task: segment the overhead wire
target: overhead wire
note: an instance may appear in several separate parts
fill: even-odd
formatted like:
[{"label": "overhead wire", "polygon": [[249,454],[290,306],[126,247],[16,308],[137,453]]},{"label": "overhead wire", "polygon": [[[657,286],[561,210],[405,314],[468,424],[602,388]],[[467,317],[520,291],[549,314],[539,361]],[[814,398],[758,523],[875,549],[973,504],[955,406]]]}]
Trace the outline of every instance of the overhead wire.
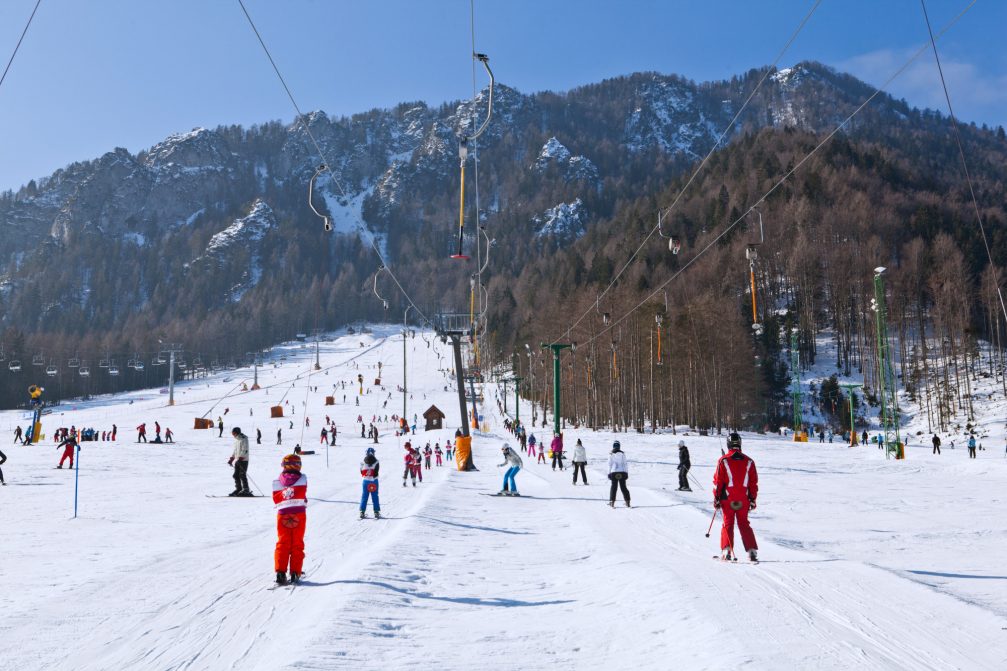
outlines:
[{"label": "overhead wire", "polygon": [[[299,106],[256,25],[245,5],[243,0],[237,0],[249,24],[256,36],[274,71],[281,83],[297,114],[300,121],[323,164],[329,167],[330,178],[337,188],[344,199],[349,200],[349,197],[341,182],[331,170],[332,165],[311,130],[306,117]],[[422,319],[424,324],[429,324],[433,323],[412,299],[392,270],[376,241],[376,236],[372,234],[369,238],[370,245],[384,268],[389,274],[399,291]],[[362,229],[366,230],[366,224],[355,212],[354,217]]]},{"label": "overhead wire", "polygon": [[[589,339],[585,344],[589,344],[614,328],[660,293],[703,255],[721,240],[781,186],[803,165],[809,160],[875,98],[883,92],[886,87],[907,69],[931,46],[927,43],[919,49],[896,71],[849,115],[834,128],[831,132],[797,163],[752,205],[696,254],[686,262],[683,266],[639,303],[619,318],[610,322],[607,326]],[[975,4],[977,0],[972,0],[965,8],[941,29],[934,39],[939,38],[957,23]]]},{"label": "overhead wire", "polygon": [[25,37],[32,22],[41,3],[41,0],[37,0],[32,12],[20,36],[0,78],[0,87],[2,87],[4,81],[20,48]]},{"label": "overhead wire", "polygon": [[[771,65],[767,68],[760,79],[724,130],[720,134],[713,145],[668,207],[660,211],[659,222],[670,214],[688,189],[738,121],[744,111],[761,88],[766,79],[775,71],[778,64],[820,5],[823,0],[815,0],[814,4],[798,25]],[[598,302],[609,292],[637,257],[642,249],[659,229],[660,223],[651,229],[640,244],[604,290],[597,297]],[[592,312],[590,307],[566,330],[567,337]]]},{"label": "overhead wire", "polygon": [[924,0],[920,1],[943,90],[947,104],[961,163],[968,185],[971,198],[982,239],[993,275],[997,292],[1005,320],[1007,322],[1007,312],[996,267],[993,261],[985,229],[963,147],[958,124],[953,108],[928,14]]}]

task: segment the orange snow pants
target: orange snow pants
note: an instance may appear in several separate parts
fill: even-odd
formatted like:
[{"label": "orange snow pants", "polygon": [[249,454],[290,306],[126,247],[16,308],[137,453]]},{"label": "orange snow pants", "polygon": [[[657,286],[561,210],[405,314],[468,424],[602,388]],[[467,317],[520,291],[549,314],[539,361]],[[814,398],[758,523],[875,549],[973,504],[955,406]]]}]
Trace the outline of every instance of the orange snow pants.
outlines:
[{"label": "orange snow pants", "polygon": [[734,525],[736,519],[745,551],[758,548],[754,533],[748,519],[750,505],[747,500],[742,502],[739,510],[733,510],[728,500],[722,502],[721,508],[723,515],[723,524],[721,538],[721,550],[731,547],[734,551]]},{"label": "orange snow pants", "polygon": [[277,542],[274,555],[275,572],[287,572],[288,568],[291,573],[302,573],[302,568],[304,556],[304,537],[306,522],[306,513],[282,514],[277,516]]}]

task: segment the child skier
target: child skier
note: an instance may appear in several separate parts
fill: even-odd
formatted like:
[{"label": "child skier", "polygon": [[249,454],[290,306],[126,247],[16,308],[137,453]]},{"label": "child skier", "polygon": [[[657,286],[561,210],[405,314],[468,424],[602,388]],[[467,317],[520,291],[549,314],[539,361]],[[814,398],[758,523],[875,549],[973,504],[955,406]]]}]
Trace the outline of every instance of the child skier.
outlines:
[{"label": "child skier", "polygon": [[450,440],[447,440],[445,447],[445,457],[449,462],[453,457],[453,448]]},{"label": "child skier", "polygon": [[441,467],[443,464],[443,452],[441,446],[437,443],[434,450],[435,456],[436,466]]},{"label": "child skier", "polygon": [[425,447],[423,452],[424,458],[424,463],[425,469],[429,470],[431,467],[431,459],[433,452],[431,448],[428,443]]},{"label": "child skier", "polygon": [[274,566],[276,573],[276,583],[280,585],[288,584],[287,570],[289,566],[289,582],[295,584],[300,581],[304,556],[304,537],[306,522],[307,490],[307,477],[301,473],[301,460],[299,456],[291,454],[284,457],[281,463],[282,471],[278,479],[273,481],[273,498],[277,513],[277,542],[274,554]]},{"label": "child skier", "polygon": [[404,446],[406,453],[404,456],[404,460],[403,487],[407,487],[407,479],[412,478],[412,483],[415,488],[416,485],[416,473],[418,469],[414,469],[414,459],[418,458],[418,453],[412,448],[411,443],[407,441]]},{"label": "child skier", "polygon": [[529,438],[527,443],[529,456],[534,457],[536,456],[536,448],[537,440],[534,434],[531,434]]},{"label": "child skier", "polygon": [[380,519],[379,486],[378,481],[380,464],[376,457],[374,448],[368,448],[365,456],[360,466],[360,471],[362,478],[362,493],[360,505],[360,519],[366,518],[366,510],[369,498],[372,503],[375,519]]},{"label": "child skier", "polygon": [[736,432],[729,436],[728,453],[718,460],[713,481],[714,487],[714,508],[720,508],[723,514],[723,524],[721,536],[721,550],[723,559],[731,559],[734,553],[734,523],[736,518],[742,541],[751,561],[757,561],[757,541],[748,520],[748,512],[756,508],[756,500],[758,492],[758,476],[754,460],[741,452],[741,438]]},{"label": "child skier", "polygon": [[58,466],[57,468],[62,469],[65,460],[69,459],[69,468],[73,470],[74,464],[74,451],[77,445],[76,433],[71,432],[66,439],[57,445],[57,449],[63,447],[64,451]]},{"label": "child skier", "polygon": [[508,466],[508,470],[505,473],[503,481],[503,487],[499,494],[501,495],[518,496],[520,495],[516,487],[515,476],[520,470],[523,464],[520,456],[511,448],[509,444],[505,443],[502,447],[502,452],[504,459],[504,463],[498,465],[498,467]]}]

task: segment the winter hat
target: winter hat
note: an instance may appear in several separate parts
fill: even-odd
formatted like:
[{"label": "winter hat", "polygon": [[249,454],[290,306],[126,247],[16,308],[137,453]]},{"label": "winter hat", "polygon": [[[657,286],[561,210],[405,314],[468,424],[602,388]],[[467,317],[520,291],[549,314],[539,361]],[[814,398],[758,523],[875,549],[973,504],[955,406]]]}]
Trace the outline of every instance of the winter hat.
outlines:
[{"label": "winter hat", "polygon": [[621,449],[621,445],[619,441],[614,441],[614,442],[612,447],[613,451],[620,451]]},{"label": "winter hat", "polygon": [[233,427],[231,433],[232,435],[236,436],[241,434],[241,429],[238,427]]},{"label": "winter hat", "polygon": [[293,471],[300,472],[302,463],[300,456],[293,454],[288,454],[282,459],[281,466],[284,471]]},{"label": "winter hat", "polygon": [[576,445],[578,446],[582,446],[582,444],[581,439],[577,439]]},{"label": "winter hat", "polygon": [[375,451],[373,447],[369,447],[368,449],[367,447],[366,454],[369,455],[374,455],[375,453]]},{"label": "winter hat", "polygon": [[678,443],[678,447],[683,448],[681,447],[686,447],[685,441],[681,440]]}]

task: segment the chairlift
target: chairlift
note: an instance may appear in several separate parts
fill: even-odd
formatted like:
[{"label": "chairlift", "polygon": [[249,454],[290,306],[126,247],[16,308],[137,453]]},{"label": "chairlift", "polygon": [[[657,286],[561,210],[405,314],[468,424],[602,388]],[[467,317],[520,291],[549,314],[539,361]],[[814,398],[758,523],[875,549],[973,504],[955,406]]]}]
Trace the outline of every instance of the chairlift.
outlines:
[{"label": "chairlift", "polygon": [[377,284],[378,278],[382,270],[386,270],[385,265],[380,265],[374,276],[373,287],[373,292],[378,299],[382,302],[384,310],[388,311],[389,307],[389,302],[377,292]]},{"label": "chairlift", "polygon": [[144,363],[142,359],[137,359],[134,366],[134,370],[138,371],[143,371],[145,367]]},{"label": "chairlift", "polygon": [[119,367],[113,362],[111,362],[108,368],[108,372],[110,376],[118,376],[120,371]]},{"label": "chairlift", "polygon": [[317,210],[313,204],[313,190],[315,182],[320,174],[328,169],[324,163],[318,166],[315,172],[309,181],[309,185],[308,204],[312,211],[319,217],[323,219],[323,227],[325,232],[332,232],[333,228],[331,220],[328,216],[324,215]]},{"label": "chairlift", "polygon": [[45,362],[44,355],[40,353],[33,355],[32,361],[32,366],[44,366]]},{"label": "chairlift", "polygon": [[181,370],[185,370],[189,367],[188,366],[187,362],[183,359],[179,358],[176,362],[176,366]]},{"label": "chairlift", "polygon": [[21,369],[21,362],[16,359],[10,361],[8,368],[12,372],[19,372]]},{"label": "chairlift", "polygon": [[109,368],[110,366],[110,360],[106,358],[104,359],[100,359],[98,364],[100,368]]},{"label": "chairlift", "polygon": [[133,358],[129,358],[127,362],[126,367],[131,369],[135,368],[136,362],[137,361]]},{"label": "chairlift", "polygon": [[47,376],[54,377],[59,373],[58,369],[55,364],[55,360],[51,358],[50,363],[46,368],[45,372]]},{"label": "chairlift", "polygon": [[79,368],[80,364],[80,360],[76,356],[69,359],[67,364],[69,368]]},{"label": "chairlift", "polygon": [[[486,130],[492,115],[493,97],[495,78],[488,64],[488,55],[473,52],[473,58],[481,62],[489,77],[487,112],[486,116],[479,128],[471,135],[462,135],[459,142],[460,184],[459,223],[456,253],[452,254],[451,258],[461,260],[469,260],[468,256],[463,253],[465,213],[465,167],[468,155],[468,143],[475,140]],[[477,211],[476,216],[480,216]]]},{"label": "chairlift", "polygon": [[202,360],[200,356],[196,356],[193,361],[193,366],[197,368],[201,368],[202,366]]},{"label": "chairlift", "polygon": [[681,250],[682,242],[679,236],[673,233],[666,235],[662,232],[663,211],[658,211],[658,232],[659,236],[668,240],[668,244],[669,250],[673,255],[677,255]]},{"label": "chairlift", "polygon": [[90,377],[90,368],[86,365],[86,361],[79,367],[78,374],[82,377]]}]

